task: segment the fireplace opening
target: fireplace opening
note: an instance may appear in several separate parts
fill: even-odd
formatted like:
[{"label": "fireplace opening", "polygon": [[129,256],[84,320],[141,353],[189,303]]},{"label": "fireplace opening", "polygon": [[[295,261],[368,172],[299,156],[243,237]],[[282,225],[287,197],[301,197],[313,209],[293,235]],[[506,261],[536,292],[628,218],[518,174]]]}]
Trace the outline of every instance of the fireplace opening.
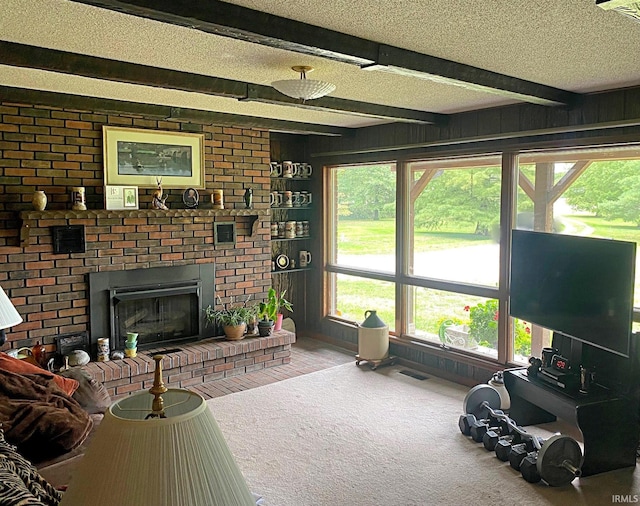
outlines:
[{"label": "fireplace opening", "polygon": [[111,303],[113,325],[116,330],[114,336],[116,343],[116,348],[123,349],[126,334],[130,332],[138,333],[138,347],[143,348],[149,345],[195,338],[199,337],[199,307],[198,294],[201,288],[199,281],[194,283],[156,289],[111,290]]},{"label": "fireplace opening", "polygon": [[165,267],[93,273],[89,274],[90,302],[90,338],[94,348],[98,338],[110,337],[111,349],[123,350],[127,332],[138,333],[138,348],[142,349],[165,344],[191,341],[214,336],[216,330],[204,325],[203,312],[208,305],[213,305],[214,293],[214,264]]}]

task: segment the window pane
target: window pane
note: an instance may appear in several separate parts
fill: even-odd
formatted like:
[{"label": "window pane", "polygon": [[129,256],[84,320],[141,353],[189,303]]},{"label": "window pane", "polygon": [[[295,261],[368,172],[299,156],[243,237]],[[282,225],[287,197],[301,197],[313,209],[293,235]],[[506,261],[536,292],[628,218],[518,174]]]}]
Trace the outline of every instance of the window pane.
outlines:
[{"label": "window pane", "polygon": [[395,331],[395,284],[388,282],[341,274],[332,274],[335,282],[335,316],[360,323],[365,320],[364,313],[368,310],[375,310],[382,321],[389,326],[390,331]]},{"label": "window pane", "polygon": [[[587,150],[568,152],[529,154],[520,156],[516,228],[545,232],[599,238],[607,238],[640,243],[640,152],[636,149],[613,149],[609,150]],[[536,325],[531,325],[531,355],[540,356],[542,347],[551,345],[551,332]],[[640,265],[636,264],[636,269],[634,306],[640,306]],[[513,357],[517,361],[526,362],[526,357]],[[518,350],[518,335],[513,349]]]},{"label": "window pane", "polygon": [[409,165],[411,180],[410,203],[411,217],[409,254],[410,258],[409,273],[417,276],[478,285],[497,286],[499,277],[499,235],[501,174],[500,159],[424,162],[416,162]]},{"label": "window pane", "polygon": [[414,312],[411,317],[413,329],[412,333],[417,337],[449,347],[459,348],[497,358],[498,319],[498,301],[470,295],[418,287],[413,287]]},{"label": "window pane", "polygon": [[336,248],[333,261],[338,265],[373,271],[395,272],[395,212],[396,176],[394,164],[379,164],[334,168],[335,173],[334,204]]}]

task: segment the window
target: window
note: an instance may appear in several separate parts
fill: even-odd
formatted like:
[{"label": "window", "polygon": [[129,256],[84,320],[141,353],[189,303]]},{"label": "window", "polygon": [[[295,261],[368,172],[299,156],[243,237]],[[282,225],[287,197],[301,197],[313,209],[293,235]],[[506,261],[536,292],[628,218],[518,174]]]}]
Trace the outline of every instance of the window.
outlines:
[{"label": "window", "polygon": [[[326,273],[329,315],[357,322],[362,321],[366,309],[375,309],[397,335],[462,353],[526,365],[530,356],[540,356],[542,347],[550,345],[551,332],[529,322],[510,318],[508,314],[509,244],[500,244],[500,238],[510,235],[506,227],[625,240],[640,243],[640,148],[634,147],[567,151],[415,161],[329,168],[327,183],[328,197],[326,238],[329,245]],[[636,273],[635,306],[640,307],[640,268],[638,264]],[[511,187],[516,190],[511,202]]]},{"label": "window", "polygon": [[[517,195],[517,209],[516,228],[562,234],[615,239],[640,243],[640,152],[636,149],[618,148],[607,150],[588,150],[520,155],[519,164],[519,189]],[[551,332],[536,325],[528,325],[531,331],[529,336],[531,353],[540,357],[541,348],[551,344]],[[640,306],[640,269],[636,266],[635,295],[634,306]],[[516,357],[516,361],[521,361],[527,357]]]}]

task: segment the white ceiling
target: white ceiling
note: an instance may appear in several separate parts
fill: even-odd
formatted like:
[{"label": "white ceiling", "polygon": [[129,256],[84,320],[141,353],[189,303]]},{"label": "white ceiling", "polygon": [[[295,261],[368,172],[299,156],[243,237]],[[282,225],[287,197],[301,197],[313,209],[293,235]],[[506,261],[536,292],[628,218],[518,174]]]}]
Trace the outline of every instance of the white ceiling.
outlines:
[{"label": "white ceiling", "polygon": [[[394,46],[442,58],[569,91],[583,93],[640,85],[640,24],[629,17],[597,7],[594,0],[496,0],[473,2],[466,0],[327,0],[232,0],[234,4]],[[432,81],[378,71],[365,71],[354,65],[228,38],[65,0],[0,0],[0,40],[32,45],[264,85],[279,79],[296,78],[291,65],[311,65],[316,69],[308,78],[330,81],[338,86],[331,96],[347,99],[437,113],[452,113],[513,103],[501,96]],[[341,113],[308,110],[289,106],[240,101],[228,98],[114,82],[31,69],[0,65],[0,85],[206,110],[341,127],[358,127],[389,121]]]}]

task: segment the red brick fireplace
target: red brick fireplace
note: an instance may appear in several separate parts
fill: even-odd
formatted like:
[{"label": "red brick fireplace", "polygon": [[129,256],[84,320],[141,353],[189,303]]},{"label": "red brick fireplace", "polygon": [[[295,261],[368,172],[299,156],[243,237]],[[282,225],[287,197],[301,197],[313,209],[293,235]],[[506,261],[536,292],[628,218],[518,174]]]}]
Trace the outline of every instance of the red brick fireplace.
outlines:
[{"label": "red brick fireplace", "polygon": [[[2,102],[0,108],[0,283],[24,319],[23,323],[9,330],[4,349],[32,346],[38,341],[43,342],[49,352],[55,352],[56,336],[88,333],[90,320],[89,273],[187,265],[215,264],[215,293],[223,297],[250,295],[262,301],[271,283],[271,262],[268,195],[270,189],[269,166],[269,134],[267,130],[227,127],[202,123],[170,121],[150,117]],[[186,209],[181,199],[183,189],[168,189],[170,211],[150,210],[152,188],[139,190],[140,211],[106,211],[103,204],[102,125],[113,125],[162,130],[201,132],[205,135],[204,153],[206,189],[201,191],[202,206],[198,209]],[[57,254],[53,252],[51,226],[84,225],[86,249],[83,253]],[[214,244],[214,222],[236,222],[236,244]],[[86,187],[87,211],[71,211],[69,199],[70,187]],[[215,210],[205,204],[214,188],[224,189],[225,210]],[[44,190],[50,200],[46,211],[33,211],[31,201],[34,190]],[[243,195],[246,185],[253,189],[253,209],[244,209]]]}]

